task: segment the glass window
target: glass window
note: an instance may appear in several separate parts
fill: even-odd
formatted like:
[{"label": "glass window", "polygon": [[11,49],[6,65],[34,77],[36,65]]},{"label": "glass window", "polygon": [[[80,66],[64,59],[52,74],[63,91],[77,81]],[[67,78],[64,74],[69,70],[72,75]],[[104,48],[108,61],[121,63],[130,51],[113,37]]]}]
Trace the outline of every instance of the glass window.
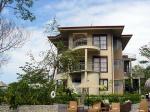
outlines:
[{"label": "glass window", "polygon": [[107,41],[106,43],[107,39],[106,41],[106,36],[101,36],[100,39],[100,46],[101,44],[100,48],[103,49],[107,49],[106,47],[107,45]]},{"label": "glass window", "polygon": [[104,91],[108,90],[108,79],[100,79],[100,82],[99,82],[101,86],[100,90],[106,90]]},{"label": "glass window", "polygon": [[107,58],[101,58],[101,62],[100,60],[101,64],[100,63],[101,67],[99,68],[101,68],[101,72],[106,72],[107,70]]},{"label": "glass window", "polygon": [[108,70],[108,64],[107,57],[94,57],[93,62],[93,67],[94,71],[100,72],[99,71],[103,72],[107,72]]},{"label": "glass window", "polygon": [[102,49],[107,49],[107,35],[94,35],[93,38],[93,45],[101,48]]},{"label": "glass window", "polygon": [[94,71],[95,71],[99,72],[100,70],[100,58],[94,58],[93,62],[94,61],[93,65],[94,63]]}]

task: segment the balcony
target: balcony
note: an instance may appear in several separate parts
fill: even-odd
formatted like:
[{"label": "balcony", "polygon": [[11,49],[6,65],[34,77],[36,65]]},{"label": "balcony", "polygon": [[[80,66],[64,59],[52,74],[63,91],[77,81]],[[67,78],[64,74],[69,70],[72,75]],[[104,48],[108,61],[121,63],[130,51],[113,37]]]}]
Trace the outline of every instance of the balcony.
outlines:
[{"label": "balcony", "polygon": [[75,39],[77,40],[73,41],[73,46],[74,48],[79,46],[83,46],[87,45],[87,38],[82,38],[78,39]]},{"label": "balcony", "polygon": [[93,45],[88,45],[88,43],[87,38],[80,38],[73,41],[73,50],[84,49],[86,48],[90,50],[91,48],[92,52],[94,50],[98,51],[101,49],[95,45],[91,44]]},{"label": "balcony", "polygon": [[[85,63],[80,63],[76,65],[72,68],[71,72],[84,72],[85,70]],[[99,65],[95,65],[92,63],[88,63],[87,66],[87,71],[100,72],[100,66]]]}]

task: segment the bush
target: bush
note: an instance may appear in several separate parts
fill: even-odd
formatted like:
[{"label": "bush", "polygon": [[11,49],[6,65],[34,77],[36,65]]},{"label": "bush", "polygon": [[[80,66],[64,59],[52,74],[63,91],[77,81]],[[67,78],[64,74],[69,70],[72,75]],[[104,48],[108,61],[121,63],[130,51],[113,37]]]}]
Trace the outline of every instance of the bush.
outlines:
[{"label": "bush", "polygon": [[118,102],[122,103],[128,100],[129,100],[133,103],[138,103],[140,101],[141,97],[141,95],[137,94],[132,94],[118,95],[113,94],[109,95],[100,95],[98,96],[90,95],[88,100],[88,95],[85,100],[85,104],[88,105],[88,102],[90,106],[91,105],[95,102],[105,100],[107,100],[105,99],[109,100],[110,104],[112,102]]},{"label": "bush", "polygon": [[6,89],[4,89],[0,88],[0,104],[5,103],[6,103],[6,97],[5,99]]}]

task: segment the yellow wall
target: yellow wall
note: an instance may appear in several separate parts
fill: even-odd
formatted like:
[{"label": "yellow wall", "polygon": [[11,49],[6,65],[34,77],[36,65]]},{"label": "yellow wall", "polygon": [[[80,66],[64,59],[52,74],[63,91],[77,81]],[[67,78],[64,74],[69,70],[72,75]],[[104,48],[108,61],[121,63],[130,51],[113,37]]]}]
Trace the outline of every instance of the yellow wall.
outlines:
[{"label": "yellow wall", "polygon": [[[95,33],[100,34],[99,32],[103,33],[100,31],[96,31],[94,32],[90,31],[88,32],[82,31],[83,34],[84,32],[87,36],[87,44],[88,44],[86,48],[88,49],[88,56],[87,58],[87,62],[91,64],[92,63],[92,59],[93,55],[106,56],[108,57],[108,73],[99,73],[101,74],[94,72],[88,72],[87,74],[87,78],[88,76],[87,80],[95,81],[98,85],[99,83],[99,78],[104,79],[102,78],[106,79],[106,78],[108,79],[108,83],[109,87],[108,86],[108,91],[104,91],[107,93],[113,93],[114,77],[114,73],[115,75],[115,79],[123,79],[123,75],[122,72],[124,71],[119,71],[115,70],[114,72],[113,67],[113,56],[116,60],[116,57],[122,59],[122,49],[119,49],[121,50],[115,52],[115,55],[112,50],[113,50],[112,45],[112,37],[113,37],[110,32],[105,32],[106,35],[107,33],[107,50],[101,50],[97,51],[93,49],[94,50],[90,49],[87,48],[91,46],[92,46],[92,35]],[[71,33],[69,35],[69,49],[72,49],[73,47],[73,35],[75,34]],[[99,92],[97,88],[90,88],[90,94],[99,94]],[[81,83],[85,82],[83,81],[85,77],[84,76],[83,74],[82,76]],[[90,66],[88,65],[87,65],[88,67]],[[122,91],[123,90],[119,91],[122,92]],[[83,46],[82,48],[84,48]]]}]

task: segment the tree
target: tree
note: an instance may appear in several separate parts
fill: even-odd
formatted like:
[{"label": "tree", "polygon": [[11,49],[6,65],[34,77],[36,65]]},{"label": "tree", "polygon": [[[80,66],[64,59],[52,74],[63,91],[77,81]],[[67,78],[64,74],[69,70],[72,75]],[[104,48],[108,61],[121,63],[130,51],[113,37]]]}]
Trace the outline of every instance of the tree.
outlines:
[{"label": "tree", "polygon": [[36,18],[35,17],[31,11],[30,13],[30,8],[33,6],[34,0],[0,0],[0,67],[7,62],[9,58],[7,54],[7,52],[15,48],[20,47],[22,46],[25,41],[26,38],[25,33],[22,28],[17,27],[14,22],[3,17],[2,18],[2,13],[4,9],[9,8],[11,8],[14,12],[14,14],[24,20],[28,20],[32,21]]},{"label": "tree", "polygon": [[49,80],[48,81],[49,74],[49,70],[48,70],[45,68],[41,68],[35,64],[30,63],[26,62],[25,66],[19,67],[22,69],[23,73],[17,73],[19,81],[24,81],[28,83],[29,84],[44,84],[48,82]]},{"label": "tree", "polygon": [[48,72],[47,69],[40,68],[37,64],[30,63],[26,63],[25,66],[19,67],[22,69],[22,73],[17,73],[18,77],[18,82],[12,83],[9,86],[6,94],[7,94],[8,101],[12,108],[17,108],[18,105],[25,105],[46,104],[52,104],[54,101],[55,100],[51,98],[50,94],[55,88],[55,86],[52,80],[49,80],[48,76]]},{"label": "tree", "polygon": [[141,56],[143,56],[148,60],[141,61],[141,63],[149,63],[150,61],[150,43],[148,43],[148,44],[143,46],[140,48],[140,52]]},{"label": "tree", "polygon": [[44,32],[50,36],[55,36],[59,34],[58,27],[60,26],[57,21],[56,17],[52,18],[52,20],[49,20],[45,26],[45,31]]},{"label": "tree", "polygon": [[132,69],[132,73],[133,77],[139,77],[144,78],[145,76],[144,72],[145,68],[139,65],[135,65]]},{"label": "tree", "polygon": [[7,8],[11,8],[14,12],[15,15],[23,19],[24,20],[28,20],[32,21],[36,18],[35,17],[31,11],[30,10],[31,6],[32,7],[35,0],[0,0],[0,15],[4,9]]},{"label": "tree", "polygon": [[0,17],[0,69],[2,65],[6,62],[7,62],[8,58],[7,54],[6,56],[6,52],[7,52],[16,48],[21,47],[24,43],[26,39],[27,36],[25,31],[21,28],[17,27],[14,22],[7,20],[6,18]]}]

